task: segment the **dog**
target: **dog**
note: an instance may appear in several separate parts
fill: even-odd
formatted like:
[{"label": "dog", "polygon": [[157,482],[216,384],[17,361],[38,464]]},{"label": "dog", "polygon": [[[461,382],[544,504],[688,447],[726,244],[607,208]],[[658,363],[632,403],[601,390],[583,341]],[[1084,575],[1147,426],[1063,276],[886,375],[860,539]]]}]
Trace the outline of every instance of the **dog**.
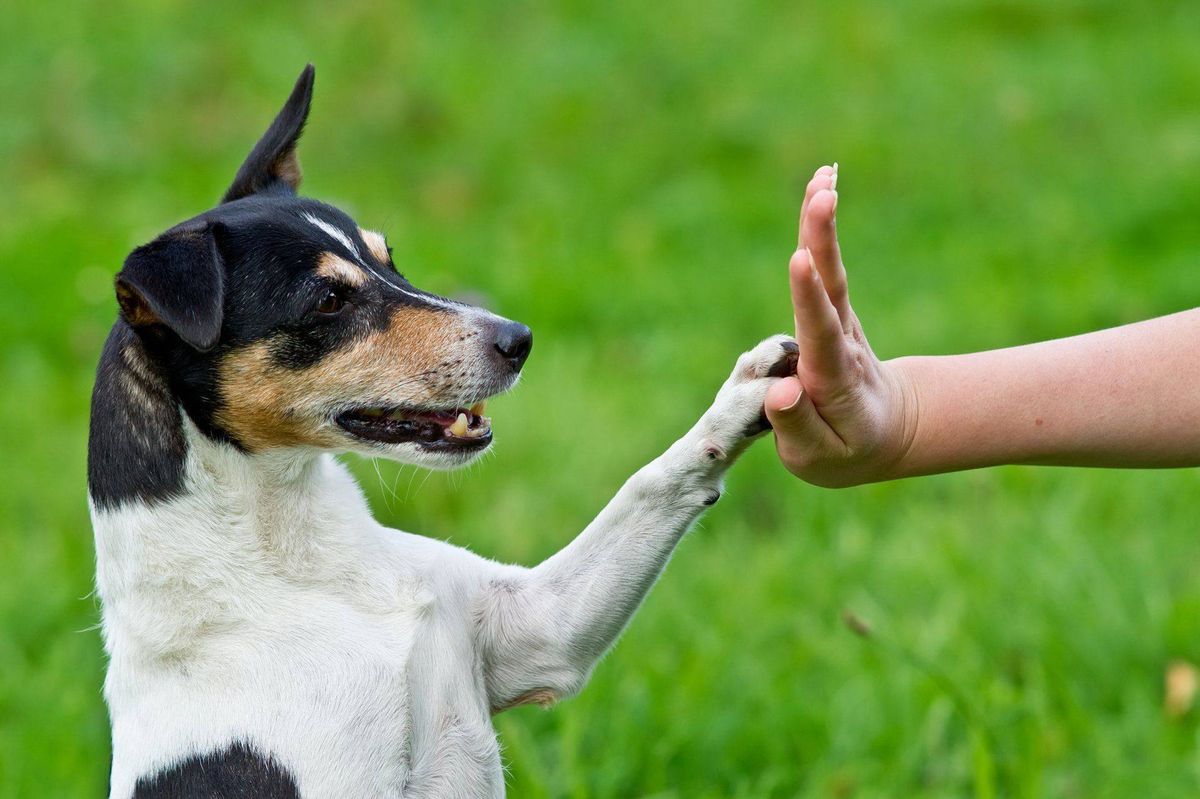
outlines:
[{"label": "dog", "polygon": [[485,400],[514,386],[532,347],[530,328],[481,309],[420,290],[397,271],[385,240],[332,206],[297,195],[301,174],[295,150],[311,104],[314,70],[308,65],[276,118],[243,163],[219,205],[166,231],[128,256],[114,282],[120,312],[102,351],[92,400],[88,477],[107,668],[104,691],[112,725],[111,797],[498,797],[504,794],[503,766],[490,716],[527,702],[547,705],[578,692],[659,575],[682,534],[720,496],[723,473],[766,427],[761,405],[770,383],[795,369],[797,344],[786,336],[772,337],[742,356],[710,407],[689,432],[632,477],[576,540],[535,568],[502,565],[442,542],[382,527],[373,518],[359,487],[333,454],[347,451],[437,469],[460,467],[478,457],[494,440]]}]

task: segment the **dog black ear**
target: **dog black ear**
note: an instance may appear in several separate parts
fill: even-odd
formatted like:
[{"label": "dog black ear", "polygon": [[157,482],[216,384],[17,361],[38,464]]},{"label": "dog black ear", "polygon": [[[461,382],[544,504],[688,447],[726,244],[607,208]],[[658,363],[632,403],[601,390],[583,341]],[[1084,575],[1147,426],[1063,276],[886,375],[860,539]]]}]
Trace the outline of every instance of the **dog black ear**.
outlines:
[{"label": "dog black ear", "polygon": [[200,351],[210,350],[218,342],[223,318],[224,292],[223,263],[217,241],[219,225],[208,225],[202,228],[167,233],[150,243],[136,249],[127,258],[115,281],[117,298],[126,321],[136,329],[169,329],[190,346]]},{"label": "dog black ear", "polygon": [[304,127],[310,108],[315,71],[313,65],[309,63],[301,73],[288,99],[267,131],[257,143],[240,168],[233,182],[222,199],[222,203],[233,201],[259,192],[281,190],[295,194],[301,180],[301,171],[296,152],[296,146]]}]

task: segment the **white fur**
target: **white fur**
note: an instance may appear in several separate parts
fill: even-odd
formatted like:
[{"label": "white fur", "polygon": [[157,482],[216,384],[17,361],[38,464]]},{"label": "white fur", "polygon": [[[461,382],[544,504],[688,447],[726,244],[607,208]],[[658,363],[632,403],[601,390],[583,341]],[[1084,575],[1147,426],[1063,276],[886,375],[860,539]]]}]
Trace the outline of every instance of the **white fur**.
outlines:
[{"label": "white fur", "polygon": [[105,644],[111,660],[104,689],[113,724],[112,797],[129,797],[137,780],[187,757],[246,740],[290,771],[304,797],[498,797],[504,794],[503,773],[490,715],[524,696],[565,697],[579,690],[663,569],[676,543],[720,488],[722,474],[749,441],[746,432],[758,417],[783,337],[775,337],[743,356],[711,407],[686,435],[630,478],[600,515],[566,548],[533,569],[498,564],[451,545],[379,526],[349,472],[329,454],[295,451],[250,457],[208,439],[186,422],[189,448],[184,495],[155,505],[128,504],[115,511],[93,510]]},{"label": "white fur", "polygon": [[303,214],[305,220],[342,244],[354,257],[360,265],[365,265],[362,257],[353,241],[341,230],[311,213]]},{"label": "white fur", "polygon": [[[311,213],[304,213],[304,219],[345,246],[359,264],[365,267],[366,263],[353,241],[341,230],[334,225],[322,219]],[[419,293],[406,288],[388,277],[368,271],[371,275],[382,280],[395,289],[409,296],[417,298],[430,305],[463,312],[470,310],[470,307],[439,297],[425,293]]]}]

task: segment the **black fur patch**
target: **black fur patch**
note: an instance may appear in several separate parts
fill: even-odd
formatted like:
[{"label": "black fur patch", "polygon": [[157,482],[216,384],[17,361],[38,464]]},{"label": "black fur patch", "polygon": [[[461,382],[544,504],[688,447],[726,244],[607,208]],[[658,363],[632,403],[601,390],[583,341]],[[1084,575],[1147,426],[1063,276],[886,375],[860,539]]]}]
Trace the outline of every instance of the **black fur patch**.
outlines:
[{"label": "black fur patch", "polygon": [[136,327],[164,326],[189,345],[204,352],[216,344],[222,328],[223,288],[223,266],[217,246],[217,231],[210,226],[194,230],[177,230],[135,250],[126,260],[116,280],[117,293],[126,320]]},{"label": "black fur patch", "polygon": [[239,742],[222,751],[193,756],[153,776],[140,778],[135,786],[134,799],[299,799],[299,793],[294,778],[272,758],[259,753],[247,743]]},{"label": "black fur patch", "polygon": [[178,405],[172,396],[161,367],[148,356],[140,339],[124,321],[117,321],[107,339],[99,364],[92,400],[88,460],[88,491],[97,508],[110,509],[130,499],[152,500],[169,498],[181,492],[186,447]]}]

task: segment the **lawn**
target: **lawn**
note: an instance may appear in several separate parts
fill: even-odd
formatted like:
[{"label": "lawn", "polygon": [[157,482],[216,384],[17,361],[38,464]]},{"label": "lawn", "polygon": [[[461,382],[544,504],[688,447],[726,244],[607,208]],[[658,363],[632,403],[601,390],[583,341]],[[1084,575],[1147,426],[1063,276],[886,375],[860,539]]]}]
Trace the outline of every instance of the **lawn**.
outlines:
[{"label": "lawn", "polygon": [[[691,424],[743,348],[791,324],[784,279],[803,182],[818,164],[841,161],[840,227],[856,306],[879,355],[961,352],[1078,332],[1200,305],[1200,3],[1034,0],[802,3],[659,2],[455,4],[165,2],[60,4],[15,0],[0,30],[0,797],[92,797],[104,793],[109,754],[84,471],[89,391],[99,348],[116,311],[110,281],[129,249],[215,202],[307,60],[317,65],[315,106],[301,151],[307,190],[387,232],[403,271],[432,291],[473,296],[536,330],[536,346],[520,388],[495,403],[496,453],[466,473],[432,476],[387,464],[354,464],[381,519],[500,559],[532,564],[569,541],[629,475]],[[1200,796],[1200,722],[1195,711],[1173,718],[1163,712],[1163,672],[1175,658],[1200,663],[1200,473],[1008,468],[838,491],[811,488],[788,477],[765,440],[731,473],[727,496],[684,541],[662,581],[582,695],[548,712],[526,707],[497,717],[512,797],[1180,797]],[[846,611],[872,626],[865,638],[843,623]]]}]

